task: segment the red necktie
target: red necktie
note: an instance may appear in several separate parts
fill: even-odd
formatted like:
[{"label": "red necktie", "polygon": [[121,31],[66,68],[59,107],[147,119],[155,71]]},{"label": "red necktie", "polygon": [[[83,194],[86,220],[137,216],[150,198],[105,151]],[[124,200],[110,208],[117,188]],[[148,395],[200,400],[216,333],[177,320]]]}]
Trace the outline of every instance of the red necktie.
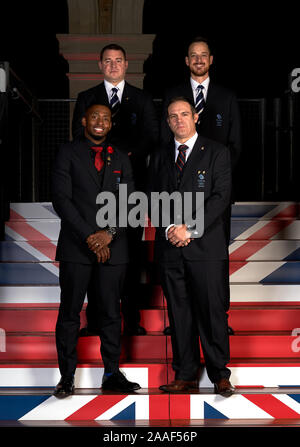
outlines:
[{"label": "red necktie", "polygon": [[100,172],[103,167],[104,163],[103,159],[102,158],[101,154],[103,150],[103,148],[102,146],[98,147],[97,146],[95,147],[91,147],[91,148],[95,153],[96,151],[95,160],[95,166],[98,172]]}]

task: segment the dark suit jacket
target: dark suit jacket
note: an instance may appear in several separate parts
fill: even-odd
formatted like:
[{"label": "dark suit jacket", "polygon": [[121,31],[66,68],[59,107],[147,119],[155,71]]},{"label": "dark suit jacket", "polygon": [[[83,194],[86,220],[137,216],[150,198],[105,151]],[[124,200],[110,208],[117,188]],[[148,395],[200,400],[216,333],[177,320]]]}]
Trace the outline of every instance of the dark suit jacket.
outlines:
[{"label": "dark suit jacket", "polygon": [[[145,175],[146,165],[145,160],[147,155],[151,153],[157,144],[159,133],[159,128],[157,116],[151,96],[148,93],[125,82],[120,108],[116,116],[113,120],[113,126],[110,135],[110,141],[114,144],[123,152],[132,154],[131,158],[135,179],[137,186],[142,182]],[[79,93],[75,107],[73,117],[72,127],[73,137],[77,137],[83,135],[83,129],[81,121],[87,107],[93,104],[100,104],[109,106],[109,101],[106,91],[104,82],[96,86],[80,93]]]},{"label": "dark suit jacket", "polygon": [[[241,134],[240,113],[236,97],[233,92],[216,84],[210,79],[205,106],[201,116],[200,125],[197,124],[197,132],[201,135],[223,144],[230,149],[232,172],[234,171],[241,151]],[[167,91],[164,98],[161,128],[161,139],[164,145],[173,137],[166,120],[167,116],[167,107],[171,98],[178,96],[183,96],[190,100],[194,105],[193,91],[189,80],[184,83]]]},{"label": "dark suit jacket", "polygon": [[[61,219],[61,228],[57,247],[56,260],[89,264],[96,261],[96,257],[87,245],[86,240],[89,235],[101,229],[96,222],[96,214],[100,207],[96,203],[96,197],[102,191],[109,191],[114,193],[118,205],[118,193],[119,183],[128,184],[128,195],[134,190],[131,165],[128,156],[119,151],[113,146],[114,152],[111,156],[111,166],[105,166],[102,189],[99,179],[99,175],[94,165],[90,152],[91,143],[83,139],[78,139],[62,146],[59,150],[53,171],[52,180],[52,199],[54,208]],[[126,230],[118,228],[117,236],[110,244],[111,251],[110,264],[119,264],[128,262],[128,252]]]},{"label": "dark suit jacket", "polygon": [[[179,248],[172,245],[165,237],[165,227],[156,228],[155,258],[161,262],[177,262],[179,256],[183,255],[189,261],[204,260],[228,260],[227,242],[224,223],[224,212],[230,203],[231,189],[231,167],[229,150],[223,145],[199,135],[193,149],[185,165],[181,182],[177,185],[176,173],[174,160],[175,154],[174,141],[158,151],[152,157],[149,170],[150,191],[162,192],[166,191],[170,194],[177,190],[183,195],[184,192],[191,192],[195,195],[197,191],[204,192],[204,232],[202,237],[194,239],[187,247]],[[204,172],[204,180],[199,181],[199,172]]]}]

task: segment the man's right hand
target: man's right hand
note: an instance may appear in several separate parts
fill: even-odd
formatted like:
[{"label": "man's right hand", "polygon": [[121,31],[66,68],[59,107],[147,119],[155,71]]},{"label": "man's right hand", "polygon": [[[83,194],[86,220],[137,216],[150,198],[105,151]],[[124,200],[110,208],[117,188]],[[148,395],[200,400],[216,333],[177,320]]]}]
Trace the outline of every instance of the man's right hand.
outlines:
[{"label": "man's right hand", "polygon": [[98,263],[105,263],[110,257],[110,250],[108,246],[105,246],[105,247],[94,250],[95,255],[96,253]]},{"label": "man's right hand", "polygon": [[167,235],[168,239],[171,244],[178,247],[182,247],[186,246],[190,243],[192,239],[190,238],[191,234],[187,229],[186,225],[184,224],[182,225],[174,225],[169,228]]}]

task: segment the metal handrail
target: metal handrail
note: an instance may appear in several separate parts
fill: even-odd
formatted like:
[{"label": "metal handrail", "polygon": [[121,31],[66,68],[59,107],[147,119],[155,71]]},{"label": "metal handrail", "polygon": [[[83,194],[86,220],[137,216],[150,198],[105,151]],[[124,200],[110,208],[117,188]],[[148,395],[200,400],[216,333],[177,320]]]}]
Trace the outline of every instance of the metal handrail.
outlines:
[{"label": "metal handrail", "polygon": [[37,99],[26,85],[23,80],[19,78],[19,77],[10,66],[9,68],[10,74],[19,82],[22,88],[26,93],[30,96],[31,102],[29,102],[17,87],[10,87],[9,85],[9,91],[10,91],[12,95],[12,99],[16,100],[20,98],[23,102],[29,109],[28,114],[33,113],[36,118],[41,122],[43,122],[43,121],[40,115],[36,109],[34,105],[37,101]]}]

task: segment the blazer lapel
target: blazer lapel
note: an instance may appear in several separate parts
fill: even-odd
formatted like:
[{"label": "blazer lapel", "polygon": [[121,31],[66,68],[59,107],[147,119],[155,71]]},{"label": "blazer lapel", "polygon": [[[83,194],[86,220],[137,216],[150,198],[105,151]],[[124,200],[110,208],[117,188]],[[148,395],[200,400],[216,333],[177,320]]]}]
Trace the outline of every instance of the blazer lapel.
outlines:
[{"label": "blazer lapel", "polygon": [[81,144],[78,148],[78,155],[83,165],[89,174],[93,178],[97,185],[98,187],[99,185],[99,177],[94,165],[92,159],[90,155],[90,149],[88,144],[87,143],[85,144]]},{"label": "blazer lapel", "polygon": [[200,127],[202,123],[203,125],[204,120],[206,120],[208,116],[209,110],[209,104],[218,103],[218,101],[219,100],[215,99],[215,91],[214,84],[210,81],[207,94],[206,100],[203,112],[202,112],[200,120]]},{"label": "blazer lapel", "polygon": [[106,165],[105,166],[104,175],[102,185],[102,189],[105,190],[109,190],[111,187],[111,180],[112,172],[114,168],[115,162],[115,157],[117,157],[117,155],[118,154],[114,153],[111,158],[111,162],[108,166],[107,161],[108,160],[105,161]]},{"label": "blazer lapel", "polygon": [[168,145],[164,155],[164,162],[166,170],[168,174],[169,180],[170,186],[171,184],[172,190],[177,188],[177,176],[174,159],[175,155],[175,148],[174,141]]},{"label": "blazer lapel", "polygon": [[108,98],[104,83],[103,81],[98,87],[95,93],[95,97],[96,103],[104,105],[109,106],[109,98]]},{"label": "blazer lapel", "polygon": [[194,104],[194,97],[192,88],[190,80],[185,84],[184,91],[184,96],[191,101],[192,104]]},{"label": "blazer lapel", "polygon": [[120,106],[123,111],[126,110],[127,107],[130,102],[131,98],[130,85],[125,81],[124,89],[123,92],[121,102],[121,106]]}]

